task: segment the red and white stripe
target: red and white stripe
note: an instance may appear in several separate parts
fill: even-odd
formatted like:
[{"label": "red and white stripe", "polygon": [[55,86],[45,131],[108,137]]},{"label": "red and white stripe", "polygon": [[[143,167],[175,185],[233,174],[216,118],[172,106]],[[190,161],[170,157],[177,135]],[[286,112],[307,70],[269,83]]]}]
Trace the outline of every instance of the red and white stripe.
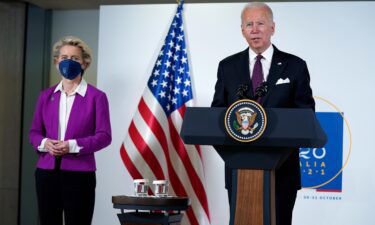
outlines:
[{"label": "red and white stripe", "polygon": [[151,180],[162,179],[166,179],[170,181],[170,193],[179,196],[187,196],[191,199],[191,204],[182,222],[183,224],[200,225],[206,225],[210,224],[210,215],[204,181],[204,175],[202,159],[199,146],[185,145],[179,135],[181,128],[186,105],[192,105],[191,101],[176,110],[168,117],[147,86],[128,130],[128,134],[123,143],[120,149],[121,157],[129,173],[133,179],[142,179],[146,178]]}]

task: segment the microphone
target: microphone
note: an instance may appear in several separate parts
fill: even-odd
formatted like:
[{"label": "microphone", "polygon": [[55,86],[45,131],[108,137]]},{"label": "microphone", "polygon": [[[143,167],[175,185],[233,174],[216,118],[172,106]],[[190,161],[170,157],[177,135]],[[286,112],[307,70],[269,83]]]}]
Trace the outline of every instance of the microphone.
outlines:
[{"label": "microphone", "polygon": [[265,96],[268,91],[268,83],[266,82],[262,82],[255,90],[254,98],[258,103],[262,97]]},{"label": "microphone", "polygon": [[235,95],[237,95],[239,99],[248,99],[248,95],[247,97],[246,93],[248,89],[248,86],[246,84],[243,84],[239,85],[239,86],[237,90],[237,94]]}]

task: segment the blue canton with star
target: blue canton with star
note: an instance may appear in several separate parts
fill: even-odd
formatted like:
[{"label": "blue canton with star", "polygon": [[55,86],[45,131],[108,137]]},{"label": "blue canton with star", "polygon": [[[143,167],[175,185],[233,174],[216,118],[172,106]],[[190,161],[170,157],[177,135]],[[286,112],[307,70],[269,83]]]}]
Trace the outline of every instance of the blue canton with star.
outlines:
[{"label": "blue canton with star", "polygon": [[162,48],[160,52],[150,78],[148,82],[148,86],[155,97],[159,102],[167,115],[168,117],[174,110],[178,109],[188,101],[192,99],[192,94],[191,81],[189,71],[188,60],[183,27],[182,15],[183,5],[179,4],[175,15]]}]

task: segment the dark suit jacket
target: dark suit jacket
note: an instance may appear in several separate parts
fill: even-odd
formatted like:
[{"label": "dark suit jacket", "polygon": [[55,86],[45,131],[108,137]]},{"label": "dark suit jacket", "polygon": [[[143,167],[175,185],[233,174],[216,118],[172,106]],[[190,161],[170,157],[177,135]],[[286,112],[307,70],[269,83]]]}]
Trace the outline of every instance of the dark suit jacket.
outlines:
[{"label": "dark suit jacket", "polygon": [[[312,95],[312,91],[310,85],[310,78],[306,63],[299,57],[280,51],[274,45],[274,50],[269,73],[267,80],[268,86],[268,91],[262,100],[262,106],[270,108],[310,108],[315,109],[315,103]],[[248,86],[247,96],[253,98],[253,91],[250,77],[249,62],[249,51],[247,49],[243,51],[226,58],[219,63],[218,75],[212,107],[227,107],[238,100],[237,93],[239,85],[244,84]],[[301,184],[300,183],[299,154],[298,149],[294,149],[292,154],[276,173],[276,186],[288,188],[292,187],[299,189]],[[280,78],[284,79],[288,78],[291,83],[276,84]],[[226,188],[228,185],[228,174],[226,174]]]}]

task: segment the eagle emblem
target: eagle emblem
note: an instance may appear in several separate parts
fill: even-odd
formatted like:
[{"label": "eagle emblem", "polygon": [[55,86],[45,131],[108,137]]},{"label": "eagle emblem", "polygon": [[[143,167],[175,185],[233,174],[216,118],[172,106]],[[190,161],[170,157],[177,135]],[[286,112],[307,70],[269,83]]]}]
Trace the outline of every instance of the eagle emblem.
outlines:
[{"label": "eagle emblem", "polygon": [[224,122],[225,128],[229,136],[238,141],[243,142],[249,142],[257,140],[263,133],[266,127],[267,121],[266,113],[262,106],[258,103],[254,101],[247,99],[242,99],[232,104],[227,110],[225,115]]},{"label": "eagle emblem", "polygon": [[242,108],[237,111],[235,111],[236,119],[234,122],[234,123],[238,122],[236,123],[238,124],[233,124],[234,127],[244,135],[252,134],[255,128],[256,129],[258,127],[258,123],[254,123],[257,116],[257,113],[255,112],[251,109],[247,107],[243,108]]}]

